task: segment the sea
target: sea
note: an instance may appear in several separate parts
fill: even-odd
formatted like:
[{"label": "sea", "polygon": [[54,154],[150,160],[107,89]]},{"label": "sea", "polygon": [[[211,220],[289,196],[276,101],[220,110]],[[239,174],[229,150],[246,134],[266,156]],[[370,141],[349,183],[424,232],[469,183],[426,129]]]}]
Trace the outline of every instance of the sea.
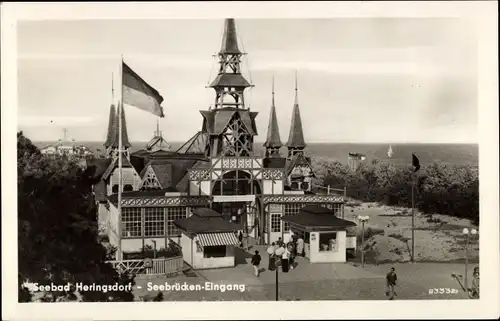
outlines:
[{"label": "sea", "polygon": [[[449,165],[467,166],[474,167],[478,167],[478,144],[417,144],[413,143],[409,144],[403,143],[394,144],[386,143],[309,143],[305,150],[306,154],[315,160],[336,161],[347,164],[348,160],[348,153],[359,153],[365,155],[365,162],[370,162],[374,159],[382,160],[387,160],[396,165],[411,165],[412,157],[412,152],[418,157],[422,167],[426,164],[437,162]],[[103,151],[103,142],[88,142],[80,141],[76,144],[87,146],[94,154]],[[131,142],[132,147],[131,152],[144,148],[147,142]],[[254,149],[256,155],[264,155],[264,148],[261,143],[256,143]],[[40,148],[57,143],[55,142],[32,142]],[[172,150],[174,151],[181,147],[184,142],[171,142]],[[390,146],[393,152],[392,157],[389,158],[387,153]],[[282,148],[282,155],[286,154],[286,148]]]}]

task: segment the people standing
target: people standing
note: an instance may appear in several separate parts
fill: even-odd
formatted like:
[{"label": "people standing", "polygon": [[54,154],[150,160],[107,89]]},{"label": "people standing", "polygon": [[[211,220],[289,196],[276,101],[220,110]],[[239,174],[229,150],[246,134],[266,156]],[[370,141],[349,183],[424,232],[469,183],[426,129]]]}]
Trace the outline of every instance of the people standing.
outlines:
[{"label": "people standing", "polygon": [[282,247],[284,250],[281,261],[282,267],[282,272],[287,273],[288,273],[289,269],[289,262],[290,252],[287,247],[286,248],[284,244]]},{"label": "people standing", "polygon": [[473,271],[472,290],[472,298],[479,298],[480,281],[479,272],[479,267],[475,267]]},{"label": "people standing", "polygon": [[283,244],[282,238],[280,237],[279,236],[277,243],[277,244],[280,248]]},{"label": "people standing", "polygon": [[397,276],[395,272],[395,268],[393,267],[392,267],[389,272],[386,276],[387,285],[387,289],[386,296],[390,297],[389,298],[389,300],[393,300],[395,295],[396,297],[397,295],[395,289],[397,278]]},{"label": "people standing", "polygon": [[248,242],[249,244],[248,239],[248,235],[247,231],[243,231],[242,237],[243,243],[243,249],[245,250],[249,250],[250,248]]},{"label": "people standing", "polygon": [[289,269],[293,271],[295,259],[295,247],[293,242],[289,242],[288,247],[289,253],[290,251],[289,260]]},{"label": "people standing", "polygon": [[274,254],[275,256],[275,243],[273,242],[267,249],[267,251],[269,258],[268,270],[272,271],[276,268],[275,263]]},{"label": "people standing", "polygon": [[297,248],[296,246],[297,251],[297,255],[302,256],[304,256],[304,241],[301,236],[297,240]]},{"label": "people standing", "polygon": [[241,230],[238,235],[238,239],[240,244],[240,248],[243,248],[243,235]]},{"label": "people standing", "polygon": [[260,271],[259,272],[259,267],[261,259],[261,256],[259,255],[259,251],[256,250],[254,255],[252,257],[251,262],[254,268],[254,272],[256,277],[259,277]]}]

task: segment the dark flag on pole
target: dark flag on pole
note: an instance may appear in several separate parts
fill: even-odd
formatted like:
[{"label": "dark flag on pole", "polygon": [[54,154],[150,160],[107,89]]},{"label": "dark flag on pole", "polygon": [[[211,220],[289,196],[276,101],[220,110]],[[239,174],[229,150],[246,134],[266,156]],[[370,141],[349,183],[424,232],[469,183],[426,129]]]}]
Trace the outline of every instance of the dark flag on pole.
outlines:
[{"label": "dark flag on pole", "polygon": [[122,94],[123,95],[122,99],[124,104],[131,105],[160,117],[164,117],[163,109],[161,105],[163,98],[157,90],[148,84],[136,73],[127,65],[122,60],[122,85],[123,89]]},{"label": "dark flag on pole", "polygon": [[420,164],[419,160],[416,155],[412,153],[412,164],[414,168],[414,171],[412,172],[417,172],[420,168]]}]

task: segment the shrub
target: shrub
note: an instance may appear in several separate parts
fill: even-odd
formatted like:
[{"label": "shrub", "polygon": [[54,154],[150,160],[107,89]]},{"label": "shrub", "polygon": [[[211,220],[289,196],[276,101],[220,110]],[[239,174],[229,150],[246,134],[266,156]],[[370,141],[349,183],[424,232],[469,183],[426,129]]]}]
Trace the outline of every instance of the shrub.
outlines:
[{"label": "shrub", "polygon": [[[432,163],[418,171],[414,180],[414,192],[415,208],[424,213],[439,213],[458,217],[471,219],[475,224],[479,224],[479,181],[477,169],[472,167],[452,166],[439,163]],[[324,161],[315,165],[320,168],[322,185],[329,185],[333,188],[340,188],[347,187],[347,196],[362,201],[379,202],[390,206],[394,205],[408,207],[412,207],[412,168],[408,166],[398,166],[381,162],[373,164],[363,164],[355,171],[349,170],[348,166],[336,161],[328,163]]]}]

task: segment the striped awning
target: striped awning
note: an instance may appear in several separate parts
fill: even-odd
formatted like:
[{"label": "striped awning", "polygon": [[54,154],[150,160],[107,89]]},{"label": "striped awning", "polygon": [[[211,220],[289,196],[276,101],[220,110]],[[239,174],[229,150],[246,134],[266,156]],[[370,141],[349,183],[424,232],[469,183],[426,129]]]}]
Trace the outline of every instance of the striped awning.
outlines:
[{"label": "striped awning", "polygon": [[228,233],[208,233],[198,234],[198,238],[200,243],[203,247],[208,246],[218,246],[231,245],[235,245],[239,244],[239,242],[235,234],[230,232],[226,232]]}]

